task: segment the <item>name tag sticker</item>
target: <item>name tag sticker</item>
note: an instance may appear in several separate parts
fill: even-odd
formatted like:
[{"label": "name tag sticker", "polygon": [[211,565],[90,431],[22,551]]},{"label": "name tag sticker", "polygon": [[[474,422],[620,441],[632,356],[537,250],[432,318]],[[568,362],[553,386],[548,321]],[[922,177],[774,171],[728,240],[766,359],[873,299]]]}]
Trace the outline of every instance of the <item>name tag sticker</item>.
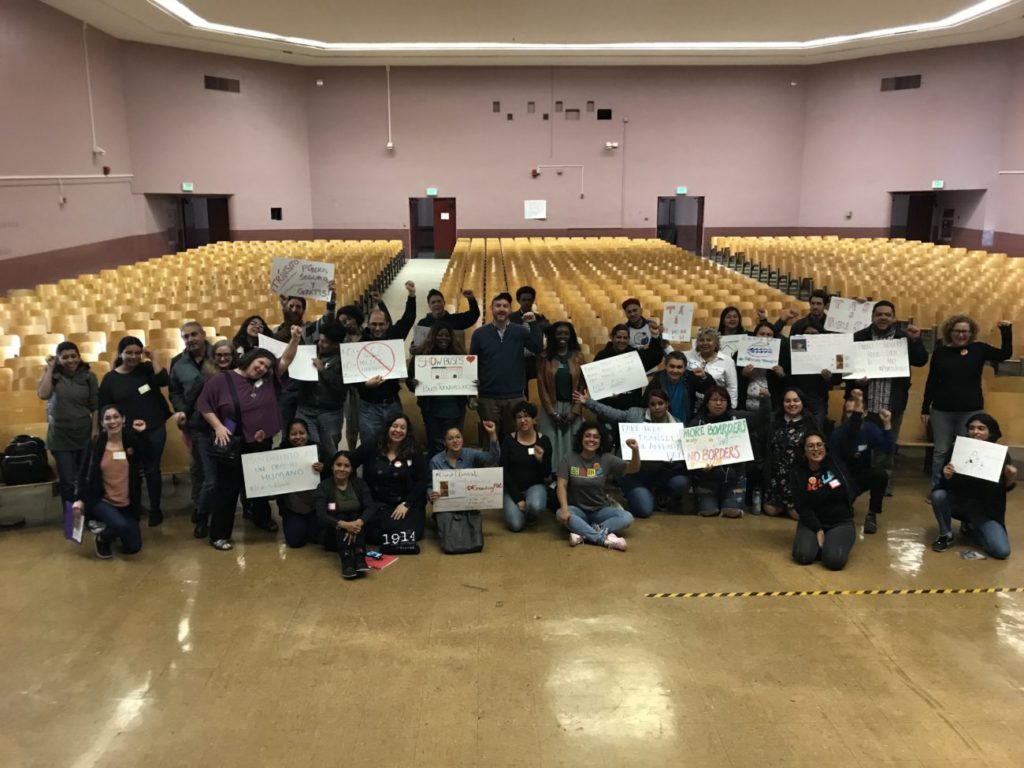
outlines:
[{"label": "name tag sticker", "polygon": [[836,479],[834,479],[828,483],[829,487],[833,489],[838,489],[841,485],[841,483]]},{"label": "name tag sticker", "polygon": [[868,449],[868,445],[866,444],[862,444],[864,445],[858,445],[857,449],[859,453],[860,452],[864,452]]},{"label": "name tag sticker", "polygon": [[336,503],[334,502],[329,502],[327,506],[328,506],[328,510],[332,511],[336,510]]},{"label": "name tag sticker", "polygon": [[139,394],[145,394],[151,391],[150,384],[144,384],[138,388]]},{"label": "name tag sticker", "polygon": [[534,447],[530,447],[526,450],[529,456],[533,456],[535,455],[535,451]]},{"label": "name tag sticker", "polygon": [[113,451],[113,460],[127,460],[127,455],[125,451]]}]

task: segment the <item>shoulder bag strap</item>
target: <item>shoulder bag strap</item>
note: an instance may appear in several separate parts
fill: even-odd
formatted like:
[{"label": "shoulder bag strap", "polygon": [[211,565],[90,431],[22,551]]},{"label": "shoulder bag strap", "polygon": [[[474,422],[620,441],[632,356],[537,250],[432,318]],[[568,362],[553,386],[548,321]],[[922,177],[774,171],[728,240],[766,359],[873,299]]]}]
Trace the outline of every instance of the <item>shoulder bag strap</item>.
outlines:
[{"label": "shoulder bag strap", "polygon": [[242,419],[240,403],[234,379],[234,372],[229,370],[223,375],[227,376],[228,385],[234,406],[234,412],[236,425],[239,433],[244,438],[244,432],[242,428]]}]

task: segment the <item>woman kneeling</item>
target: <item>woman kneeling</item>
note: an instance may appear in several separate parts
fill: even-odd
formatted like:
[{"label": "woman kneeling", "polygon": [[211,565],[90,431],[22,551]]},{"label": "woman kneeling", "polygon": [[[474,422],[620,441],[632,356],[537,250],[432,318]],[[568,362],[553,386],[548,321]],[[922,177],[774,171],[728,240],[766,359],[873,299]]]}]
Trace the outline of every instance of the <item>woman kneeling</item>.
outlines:
[{"label": "woman kneeling", "polygon": [[339,552],[344,579],[353,579],[371,569],[366,564],[366,535],[364,529],[368,519],[374,512],[375,504],[368,486],[359,478],[355,477],[351,457],[348,451],[338,451],[331,460],[331,476],[321,482],[315,493],[317,515],[323,530],[323,545],[326,550]]},{"label": "woman kneeling", "polygon": [[799,518],[792,551],[794,560],[801,565],[809,565],[820,557],[824,566],[832,571],[844,569],[856,538],[849,482],[839,461],[828,456],[825,439],[820,432],[810,431],[804,437],[791,479],[794,502]]}]

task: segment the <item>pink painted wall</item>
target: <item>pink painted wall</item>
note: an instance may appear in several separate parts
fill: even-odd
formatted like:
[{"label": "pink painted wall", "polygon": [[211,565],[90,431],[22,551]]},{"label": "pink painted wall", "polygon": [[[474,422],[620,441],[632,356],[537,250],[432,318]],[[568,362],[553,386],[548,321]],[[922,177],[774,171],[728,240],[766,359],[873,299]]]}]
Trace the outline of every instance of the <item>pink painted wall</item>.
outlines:
[{"label": "pink painted wall", "polygon": [[[396,68],[392,72],[393,153],[388,153],[384,72],[382,68],[311,69],[123,42],[90,31],[99,141],[108,155],[93,163],[79,22],[33,0],[8,0],[0,5],[0,102],[5,105],[0,173],[94,173],[102,164],[135,176],[133,183],[70,187],[68,205],[60,209],[53,187],[0,186],[0,259],[159,232],[165,224],[160,207],[148,204],[145,193],[174,194],[189,180],[199,194],[231,194],[232,229],[258,237],[310,236],[315,231],[394,233],[408,226],[408,199],[435,185],[443,196],[457,197],[459,231],[603,230],[654,234],[657,196],[673,194],[678,184],[704,197],[707,230],[769,232],[815,231],[878,234],[889,227],[889,191],[927,188],[933,178],[943,178],[947,188],[989,190],[958,227],[971,232],[995,228],[1011,247],[1024,231],[1024,177],[997,177],[999,168],[1024,169],[1024,41],[919,52],[812,67],[646,67]],[[878,83],[883,76],[917,73],[924,77],[921,90],[881,93]],[[240,94],[204,90],[205,74],[241,79]],[[523,220],[523,200],[547,199],[550,218],[536,223]],[[529,170],[543,164],[584,165],[583,199],[579,169],[549,170],[532,180]],[[613,121],[597,121],[586,102],[613,110]],[[553,102],[581,110],[581,121],[568,121]],[[270,221],[271,206],[284,208],[284,221]],[[619,150],[607,151],[605,141],[619,141]]]},{"label": "pink painted wall", "polygon": [[[4,104],[0,128],[0,175],[75,175],[101,173],[105,164],[116,174],[133,172],[118,41],[92,29],[87,32],[98,142],[107,154],[93,158],[81,24],[35,0],[6,0],[0,4],[0,104]],[[129,181],[78,182],[65,184],[66,205],[59,206],[56,182],[24,184],[0,181],[0,259],[151,232],[156,228],[145,205],[132,196]]]},{"label": "pink painted wall", "polygon": [[[707,195],[706,222],[719,225],[785,226],[795,221],[802,131],[802,93],[788,85],[796,70],[733,68],[686,70],[662,68],[483,68],[393,69],[391,75],[394,152],[388,154],[385,73],[381,68],[313,71],[307,79],[323,78],[325,86],[308,88],[313,211],[316,228],[402,227],[408,223],[408,197],[421,196],[429,185],[457,198],[459,229],[527,229],[608,227],[649,228],[656,226],[656,196],[674,194],[677,185],[687,185],[692,195]],[[547,221],[524,221],[523,200],[547,199]],[[542,164],[584,165],[583,200],[580,196],[580,168],[544,169],[538,179],[531,178],[530,169]],[[582,111],[580,121],[570,121],[554,109],[555,101]],[[597,121],[586,102],[614,110],[612,121]],[[606,141],[619,141],[619,150],[605,150]],[[492,112],[492,101],[501,102],[501,113]],[[527,113],[527,102],[535,101],[536,113]]]},{"label": "pink painted wall", "polygon": [[[123,44],[125,95],[128,106],[128,127],[133,140],[133,162],[136,175],[133,191],[140,193],[181,194],[181,182],[193,182],[195,194],[231,194],[229,213],[232,229],[309,229],[313,226],[310,210],[310,187],[304,70],[276,64],[131,43]],[[205,74],[241,80],[240,94],[204,89]],[[270,220],[270,207],[283,207],[283,221]]]},{"label": "pink painted wall", "polygon": [[[808,68],[807,93],[799,225],[819,227],[889,227],[890,191],[929,190],[932,179],[944,180],[947,189],[994,189],[999,162],[1012,49],[1003,43],[886,56]],[[921,89],[881,92],[879,83],[884,76],[922,74]],[[846,220],[845,211],[853,211],[852,219]],[[985,207],[992,204],[990,191]]]}]

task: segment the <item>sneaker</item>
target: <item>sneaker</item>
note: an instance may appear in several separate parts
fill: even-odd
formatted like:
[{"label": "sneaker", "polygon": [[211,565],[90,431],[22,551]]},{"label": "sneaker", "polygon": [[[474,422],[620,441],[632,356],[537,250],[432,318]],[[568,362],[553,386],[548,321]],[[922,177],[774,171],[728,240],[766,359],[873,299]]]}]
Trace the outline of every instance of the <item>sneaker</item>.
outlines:
[{"label": "sneaker", "polygon": [[722,511],[722,516],[726,518],[734,519],[738,519],[743,517],[743,510],[738,508],[724,508]]},{"label": "sneaker", "polygon": [[98,534],[105,530],[106,524],[100,521],[92,519],[88,521],[87,525],[91,533]]},{"label": "sneaker", "polygon": [[366,562],[366,554],[365,550],[357,549],[355,552],[355,569],[357,573],[366,573],[373,570]]},{"label": "sneaker", "polygon": [[875,534],[877,531],[877,524],[876,513],[872,512],[868,512],[865,518],[863,529],[865,534]]},{"label": "sneaker", "polygon": [[577,533],[571,532],[569,534],[569,543],[571,547],[577,546],[583,543],[584,541],[583,537]]},{"label": "sneaker", "polygon": [[164,519],[162,511],[159,510],[155,511],[150,511],[148,518],[148,527],[157,527],[161,525]]},{"label": "sneaker", "polygon": [[608,533],[605,538],[604,545],[611,550],[622,551],[626,551],[627,547],[627,543],[625,539],[613,533]]},{"label": "sneaker", "polygon": [[343,578],[349,580],[357,578],[358,574],[353,562],[351,559],[347,559],[343,562],[342,569],[342,574]]},{"label": "sneaker", "polygon": [[949,549],[953,544],[953,534],[951,532],[946,534],[940,534],[932,544],[932,550],[936,552],[943,552]]},{"label": "sneaker", "polygon": [[222,551],[227,551],[232,549],[233,547],[232,543],[226,539],[219,539],[211,542],[211,546],[216,549]]},{"label": "sneaker", "polygon": [[193,534],[195,539],[205,539],[209,534],[208,522],[204,519],[197,522],[194,528]]},{"label": "sneaker", "polygon": [[97,535],[94,540],[96,554],[99,559],[112,559],[112,551],[111,544]]}]

